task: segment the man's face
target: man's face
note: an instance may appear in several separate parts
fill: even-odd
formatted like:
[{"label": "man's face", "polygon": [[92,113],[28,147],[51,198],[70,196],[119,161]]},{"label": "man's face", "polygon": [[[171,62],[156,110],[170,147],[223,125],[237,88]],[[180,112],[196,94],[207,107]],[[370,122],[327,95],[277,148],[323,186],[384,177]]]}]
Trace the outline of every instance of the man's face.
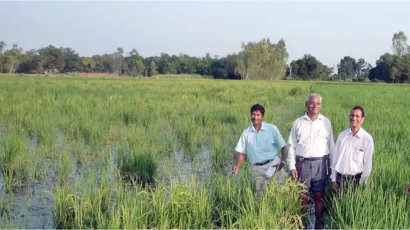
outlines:
[{"label": "man's face", "polygon": [[316,115],[320,113],[321,105],[320,99],[319,96],[312,96],[308,102],[306,104],[307,109],[310,114],[312,114]]},{"label": "man's face", "polygon": [[262,123],[263,117],[262,113],[258,110],[254,111],[252,111],[251,116],[252,123],[255,125],[258,125]]},{"label": "man's face", "polygon": [[364,117],[362,117],[362,113],[361,110],[357,109],[356,110],[352,110],[350,114],[350,124],[352,128],[354,128],[361,127],[361,126],[364,121]]}]

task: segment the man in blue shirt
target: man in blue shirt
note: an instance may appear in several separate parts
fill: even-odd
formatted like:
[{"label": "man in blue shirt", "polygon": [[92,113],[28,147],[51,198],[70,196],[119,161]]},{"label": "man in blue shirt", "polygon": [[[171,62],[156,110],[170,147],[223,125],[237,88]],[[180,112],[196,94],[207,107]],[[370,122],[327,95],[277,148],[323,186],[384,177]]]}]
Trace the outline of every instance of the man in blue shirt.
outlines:
[{"label": "man in blue shirt", "polygon": [[272,163],[271,163],[278,155],[278,148],[281,149],[281,162],[276,165],[272,165],[273,167],[277,167],[277,172],[281,170],[284,165],[284,162],[286,158],[286,143],[277,127],[275,125],[267,123],[263,121],[265,111],[264,107],[258,104],[256,104],[251,107],[251,115],[252,125],[245,129],[242,133],[235,149],[238,153],[236,163],[231,172],[236,175],[246,156],[248,157],[249,162],[253,165],[252,169],[252,173],[254,180],[255,189],[258,194],[264,190],[267,184],[273,177],[268,178],[265,174],[268,170]]}]

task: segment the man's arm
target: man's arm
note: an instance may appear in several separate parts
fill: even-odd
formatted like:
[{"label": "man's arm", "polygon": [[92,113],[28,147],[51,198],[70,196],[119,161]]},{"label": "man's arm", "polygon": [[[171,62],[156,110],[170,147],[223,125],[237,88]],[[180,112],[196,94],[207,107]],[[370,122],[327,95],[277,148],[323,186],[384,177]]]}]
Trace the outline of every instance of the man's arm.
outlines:
[{"label": "man's arm", "polygon": [[232,170],[232,172],[235,176],[236,174],[243,162],[245,158],[245,154],[241,153],[238,153],[236,163]]},{"label": "man's arm", "polygon": [[275,128],[275,132],[274,135],[275,139],[275,143],[277,143],[277,145],[281,150],[281,163],[279,164],[278,171],[280,171],[283,167],[285,163],[287,155],[287,150],[286,146],[287,146],[285,141],[282,136],[278,128]]},{"label": "man's arm", "polygon": [[295,170],[296,168],[295,163],[296,165],[295,159],[296,143],[297,145],[296,134],[296,123],[295,121],[291,129],[288,140],[288,146],[287,157],[287,161],[289,168],[289,170]]},{"label": "man's arm", "polygon": [[283,148],[282,146],[281,153],[281,162],[278,168],[278,172],[279,171],[284,167],[287,157],[287,147],[286,144]]},{"label": "man's arm", "polygon": [[334,140],[333,129],[330,121],[329,120],[328,126],[328,130],[329,134],[328,143],[327,143],[329,151],[329,161],[328,168],[331,172],[332,175],[333,168],[332,168],[334,155],[335,151],[335,144]]},{"label": "man's arm", "polygon": [[341,143],[342,139],[342,135],[340,133],[337,139],[335,147],[334,152],[332,155],[331,164],[331,180],[332,182],[336,182],[336,173],[337,175],[335,168],[340,156]]},{"label": "man's arm", "polygon": [[361,184],[367,184],[368,182],[368,180],[371,174],[372,168],[372,158],[374,150],[374,142],[372,137],[370,136],[369,140],[364,151],[364,165],[361,181],[360,179]]},{"label": "man's arm", "polygon": [[247,133],[243,132],[240,137],[236,146],[234,150],[238,152],[236,163],[234,167],[232,169],[232,173],[236,175],[236,174],[243,162],[245,158],[246,152],[246,134]]}]

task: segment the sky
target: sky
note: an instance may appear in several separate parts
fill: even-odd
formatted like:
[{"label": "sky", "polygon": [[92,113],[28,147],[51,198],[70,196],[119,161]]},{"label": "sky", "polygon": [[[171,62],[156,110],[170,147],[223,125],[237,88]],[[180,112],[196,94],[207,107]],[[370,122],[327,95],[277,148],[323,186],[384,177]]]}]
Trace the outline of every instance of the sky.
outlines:
[{"label": "sky", "polygon": [[158,55],[165,53],[178,55],[181,53],[201,57],[208,53],[222,57],[240,51],[242,42],[258,41],[269,37],[272,43],[284,39],[289,55],[289,62],[310,54],[330,67],[335,67],[345,55],[356,59],[363,58],[374,66],[377,59],[385,52],[391,52],[392,40],[394,33],[402,31],[410,37],[410,2],[374,1],[253,1],[129,1],[122,2],[106,1],[92,1],[88,2],[68,1],[21,2],[0,1],[0,39],[10,46],[15,42],[26,51],[52,45],[59,47],[71,47],[82,56],[115,52],[117,47],[122,47],[126,54],[134,48],[144,57]]}]

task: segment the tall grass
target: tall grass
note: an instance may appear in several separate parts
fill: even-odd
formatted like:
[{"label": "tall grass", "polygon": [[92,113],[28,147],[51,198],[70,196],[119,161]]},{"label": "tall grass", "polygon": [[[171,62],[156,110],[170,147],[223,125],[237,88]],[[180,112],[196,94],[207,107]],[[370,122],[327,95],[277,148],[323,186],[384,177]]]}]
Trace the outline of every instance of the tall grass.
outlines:
[{"label": "tall grass", "polygon": [[349,192],[343,193],[339,196],[333,196],[329,199],[330,213],[331,218],[328,224],[333,228],[382,228],[401,229],[410,227],[410,217],[409,200],[404,191],[405,186],[410,180],[410,168],[408,167],[410,148],[408,144],[410,140],[410,132],[407,127],[410,123],[407,118],[410,114],[408,108],[410,104],[409,100],[403,100],[404,95],[409,95],[408,86],[399,86],[351,84],[332,85],[326,84],[316,84],[312,86],[313,91],[321,93],[323,97],[323,113],[329,117],[334,127],[335,141],[339,133],[343,130],[349,128],[348,118],[351,108],[359,104],[365,109],[365,122],[361,126],[373,136],[375,144],[372,172],[370,183],[365,189],[359,189],[355,193]]},{"label": "tall grass", "polygon": [[0,163],[2,167],[5,185],[5,191],[9,193],[13,191],[20,186],[24,184],[22,183],[27,179],[29,171],[30,163],[25,156],[26,148],[27,150],[28,141],[27,137],[23,131],[17,131],[6,137],[2,140],[2,148],[0,154]]},{"label": "tall grass", "polygon": [[[286,141],[294,120],[304,112],[304,101],[311,90],[323,94],[322,112],[331,120],[335,136],[348,127],[348,113],[356,103],[364,106],[366,113],[365,129],[373,135],[376,147],[371,185],[353,194],[327,195],[329,216],[326,224],[333,228],[409,228],[409,198],[404,195],[404,186],[409,181],[410,169],[405,162],[410,162],[408,120],[410,103],[406,98],[409,87],[365,84],[331,84],[295,82],[255,81],[216,81],[204,79],[188,79],[172,81],[168,79],[116,79],[14,76],[0,76],[0,121],[1,143],[0,163],[3,171],[6,190],[12,196],[20,185],[45,180],[44,176],[56,174],[55,188],[51,191],[54,198],[53,210],[56,228],[275,228],[288,229],[301,227],[300,208],[296,184],[289,180],[282,186],[271,184],[267,192],[255,197],[249,164],[245,163],[237,176],[232,176],[229,171],[235,161],[235,146],[242,131],[250,125],[250,107],[258,102],[266,107],[265,121],[276,125]],[[178,162],[178,154],[185,154],[184,162]],[[184,176],[188,180],[174,180],[179,176]],[[4,216],[1,226],[10,217]],[[179,170],[185,175],[175,175]],[[37,180],[25,180],[31,176]],[[56,138],[61,133],[61,141]]]}]

